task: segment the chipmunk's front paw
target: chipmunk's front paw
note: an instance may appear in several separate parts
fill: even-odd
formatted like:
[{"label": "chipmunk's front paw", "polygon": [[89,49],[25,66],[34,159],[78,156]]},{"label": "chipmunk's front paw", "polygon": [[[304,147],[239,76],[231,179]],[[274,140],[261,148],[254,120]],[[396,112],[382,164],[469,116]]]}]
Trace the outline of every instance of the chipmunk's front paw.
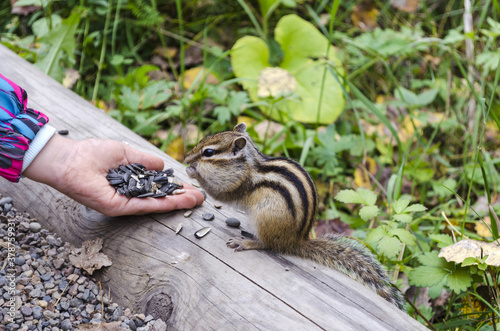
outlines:
[{"label": "chipmunk's front paw", "polygon": [[226,243],[229,248],[234,248],[236,252],[237,251],[241,251],[245,249],[245,247],[243,241],[245,241],[241,238],[231,238]]}]

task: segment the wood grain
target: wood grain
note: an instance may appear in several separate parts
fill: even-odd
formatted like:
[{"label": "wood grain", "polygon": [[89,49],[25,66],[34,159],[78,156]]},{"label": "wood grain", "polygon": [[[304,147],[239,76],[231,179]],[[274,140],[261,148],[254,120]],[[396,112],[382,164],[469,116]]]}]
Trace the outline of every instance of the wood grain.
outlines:
[{"label": "wood grain", "polygon": [[[292,257],[281,256],[259,251],[236,252],[226,247],[226,240],[239,234],[239,230],[227,227],[224,222],[227,217],[237,217],[245,223],[245,216],[225,206],[220,209],[213,208],[213,201],[210,197],[186,219],[181,211],[137,217],[109,218],[77,203],[51,188],[24,178],[17,185],[0,178],[0,194],[13,197],[17,210],[27,211],[43,225],[77,247],[85,240],[97,237],[104,238],[104,251],[114,263],[99,275],[104,286],[118,303],[164,319],[171,330],[258,330],[422,330],[426,328],[378,296],[372,291],[337,271]],[[69,130],[71,139],[108,138],[127,142],[133,147],[160,156],[182,181],[190,182],[182,165],[89,103],[47,76],[0,44],[0,72],[24,88],[29,94],[29,106],[49,115],[51,126]],[[208,224],[213,230],[203,239],[196,239],[193,233]],[[215,221],[207,222],[200,217],[205,211],[216,214]],[[180,222],[184,227],[180,234],[175,235],[175,229]]]}]

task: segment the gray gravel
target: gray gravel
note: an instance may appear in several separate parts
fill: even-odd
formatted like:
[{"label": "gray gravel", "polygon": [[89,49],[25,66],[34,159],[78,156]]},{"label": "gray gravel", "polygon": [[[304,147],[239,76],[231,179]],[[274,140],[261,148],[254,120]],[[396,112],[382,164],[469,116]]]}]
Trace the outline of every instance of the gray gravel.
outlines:
[{"label": "gray gravel", "polygon": [[163,320],[141,314],[132,314],[131,310],[110,301],[106,294],[101,295],[98,282],[70,264],[68,256],[70,248],[69,244],[64,242],[54,233],[42,228],[38,221],[27,214],[17,211],[11,198],[0,196],[0,330],[37,330],[44,331],[77,330],[81,324],[95,324],[96,330],[100,323],[116,323],[114,330],[165,331],[167,327]]}]

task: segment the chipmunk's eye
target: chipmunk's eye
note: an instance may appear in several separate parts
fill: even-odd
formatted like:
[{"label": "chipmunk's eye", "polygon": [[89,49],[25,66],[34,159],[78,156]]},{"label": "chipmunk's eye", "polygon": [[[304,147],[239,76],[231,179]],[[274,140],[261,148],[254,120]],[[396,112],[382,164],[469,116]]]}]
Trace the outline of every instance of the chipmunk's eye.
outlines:
[{"label": "chipmunk's eye", "polygon": [[205,149],[202,153],[202,155],[206,157],[210,157],[214,155],[215,154],[215,150],[211,149]]}]

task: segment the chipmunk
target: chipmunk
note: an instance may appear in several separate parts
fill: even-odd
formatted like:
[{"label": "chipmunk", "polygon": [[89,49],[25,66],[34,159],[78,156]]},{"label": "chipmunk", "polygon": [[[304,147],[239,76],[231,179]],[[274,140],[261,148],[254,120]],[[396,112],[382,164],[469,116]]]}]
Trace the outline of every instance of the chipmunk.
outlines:
[{"label": "chipmunk", "polygon": [[231,131],[222,132],[204,138],[187,154],[184,161],[190,165],[185,171],[190,177],[196,179],[207,193],[219,201],[236,204],[240,208],[246,211],[256,230],[256,239],[233,238],[227,242],[227,246],[238,251],[254,249],[270,250],[279,253],[292,255],[311,260],[343,272],[349,276],[373,289],[382,297],[403,310],[403,298],[401,293],[390,281],[384,269],[376,259],[362,244],[339,235],[332,235],[315,239],[309,239],[309,232],[314,224],[317,210],[318,198],[315,185],[309,174],[295,161],[282,157],[270,157],[260,152],[246,131],[246,123],[240,123]]}]

